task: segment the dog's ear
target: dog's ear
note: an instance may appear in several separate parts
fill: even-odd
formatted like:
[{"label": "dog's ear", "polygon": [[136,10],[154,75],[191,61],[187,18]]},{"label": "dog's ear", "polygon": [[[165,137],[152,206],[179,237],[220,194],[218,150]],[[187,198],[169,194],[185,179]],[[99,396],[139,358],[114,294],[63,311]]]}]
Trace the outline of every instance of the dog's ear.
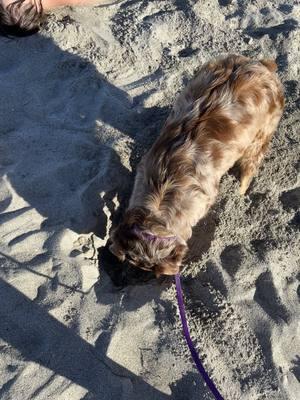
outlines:
[{"label": "dog's ear", "polygon": [[125,253],[114,243],[112,243],[109,247],[110,252],[114,255],[122,262],[126,261],[125,260]]},{"label": "dog's ear", "polygon": [[277,71],[277,65],[275,61],[270,59],[264,59],[260,60],[260,63],[264,65],[270,72],[274,72]]},{"label": "dog's ear", "polygon": [[179,268],[187,251],[187,245],[184,243],[177,242],[176,245],[169,256],[168,259],[173,265],[177,265],[178,267],[178,271],[176,272],[179,272]]},{"label": "dog's ear", "polygon": [[186,244],[181,242],[177,242],[175,246],[171,252],[166,258],[161,261],[159,265],[155,267],[155,274],[157,278],[162,275],[176,275],[179,271],[180,273],[180,268],[184,257],[187,251],[187,246]]},{"label": "dog's ear", "polygon": [[125,230],[126,229],[130,229],[131,228],[133,224],[138,225],[143,225],[150,213],[151,212],[143,207],[133,207],[126,211],[125,215],[124,216],[122,224]]}]

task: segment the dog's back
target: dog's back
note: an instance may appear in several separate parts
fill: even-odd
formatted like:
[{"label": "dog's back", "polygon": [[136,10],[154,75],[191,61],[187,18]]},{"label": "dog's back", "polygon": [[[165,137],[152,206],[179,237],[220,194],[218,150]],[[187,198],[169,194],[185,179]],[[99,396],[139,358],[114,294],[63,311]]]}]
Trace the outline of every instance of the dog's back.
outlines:
[{"label": "dog's back", "polygon": [[[282,86],[275,72],[276,66],[275,62],[267,60],[253,61],[245,57],[232,55],[216,61],[205,64],[179,97],[166,123],[160,136],[146,157],[147,171],[153,182],[159,185],[172,176],[178,179],[197,174],[197,169],[201,175],[210,172],[205,170],[213,168],[212,173],[218,180],[237,160],[241,160],[242,170],[246,168],[242,158],[249,160],[249,151],[253,154],[253,145],[264,151],[266,146],[275,130],[281,117],[284,104],[284,99]],[[257,154],[252,157],[259,157],[257,148]],[[247,189],[244,184],[243,192]]]}]

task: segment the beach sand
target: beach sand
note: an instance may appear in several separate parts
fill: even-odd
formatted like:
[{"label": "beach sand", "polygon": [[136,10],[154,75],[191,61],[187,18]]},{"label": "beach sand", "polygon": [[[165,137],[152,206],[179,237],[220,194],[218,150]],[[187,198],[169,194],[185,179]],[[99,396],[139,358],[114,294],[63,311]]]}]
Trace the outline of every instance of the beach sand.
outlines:
[{"label": "beach sand", "polygon": [[277,60],[279,71],[286,93],[285,113],[262,166],[245,197],[238,196],[238,170],[234,169],[223,177],[217,203],[195,229],[183,275],[183,287],[192,337],[208,372],[226,400],[299,400],[300,386],[299,302],[300,292],[300,239],[299,133],[300,127],[300,7],[297,1],[157,0],[126,0],[108,7],[64,8],[52,14],[39,34],[31,37],[12,40],[0,37],[0,321],[0,400],[201,400],[213,398],[194,366],[183,338],[176,303],[175,289],[171,279],[149,279],[148,275],[121,267],[108,252],[106,245],[110,228],[117,221],[128,201],[138,161],[157,137],[176,96],[204,62],[221,54],[238,53],[257,58],[273,58]]}]

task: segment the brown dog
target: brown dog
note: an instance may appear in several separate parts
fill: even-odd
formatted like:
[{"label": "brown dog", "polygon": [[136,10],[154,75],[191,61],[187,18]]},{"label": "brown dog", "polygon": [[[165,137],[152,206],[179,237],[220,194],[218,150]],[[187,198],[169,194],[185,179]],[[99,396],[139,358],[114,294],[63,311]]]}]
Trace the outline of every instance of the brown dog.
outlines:
[{"label": "brown dog", "polygon": [[241,194],[245,193],[265,153],[283,112],[284,99],[282,86],[276,74],[276,63],[268,60],[254,61],[242,56],[231,55],[225,58],[205,64],[179,97],[159,137],[139,165],[130,204],[122,222],[112,233],[110,250],[121,260],[146,270],[153,270],[157,276],[163,274],[172,275],[178,272],[187,248],[186,242],[192,236],[192,228],[206,213],[216,198],[221,177],[227,171],[238,161],[241,169]]}]

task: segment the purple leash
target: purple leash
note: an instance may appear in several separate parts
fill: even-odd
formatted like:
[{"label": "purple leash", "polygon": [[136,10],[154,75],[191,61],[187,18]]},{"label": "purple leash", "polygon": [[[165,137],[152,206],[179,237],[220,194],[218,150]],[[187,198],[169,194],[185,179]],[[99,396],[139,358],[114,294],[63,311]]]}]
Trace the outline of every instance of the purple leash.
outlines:
[{"label": "purple leash", "polygon": [[176,292],[178,304],[182,325],[184,335],[191,354],[197,368],[200,374],[213,394],[216,400],[224,400],[224,399],[219,392],[214,383],[210,378],[202,364],[202,363],[198,355],[193,343],[191,339],[188,325],[186,317],[185,309],[182,290],[180,278],[180,273],[175,275],[176,288]]}]

